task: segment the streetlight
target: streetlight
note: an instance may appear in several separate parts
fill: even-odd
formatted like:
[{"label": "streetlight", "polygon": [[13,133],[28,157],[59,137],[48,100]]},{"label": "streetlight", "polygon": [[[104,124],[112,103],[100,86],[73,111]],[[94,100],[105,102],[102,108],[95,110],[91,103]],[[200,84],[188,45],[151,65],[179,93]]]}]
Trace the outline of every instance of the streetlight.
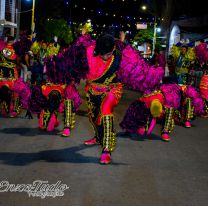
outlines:
[{"label": "streetlight", "polygon": [[161,28],[160,27],[156,27],[158,28],[156,29],[158,33],[161,32]]},{"label": "streetlight", "polygon": [[144,5],[140,8],[142,8],[142,10],[146,10],[148,8]]}]

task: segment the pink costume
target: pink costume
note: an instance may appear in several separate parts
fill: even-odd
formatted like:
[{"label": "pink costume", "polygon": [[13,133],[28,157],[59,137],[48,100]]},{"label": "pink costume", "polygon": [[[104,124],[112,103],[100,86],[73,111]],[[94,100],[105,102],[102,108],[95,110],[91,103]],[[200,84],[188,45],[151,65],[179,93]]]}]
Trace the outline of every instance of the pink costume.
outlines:
[{"label": "pink costume", "polygon": [[[107,164],[111,161],[109,154],[115,149],[116,143],[116,135],[114,131],[113,120],[114,119],[113,112],[114,108],[119,102],[122,92],[122,84],[125,84],[139,91],[144,91],[151,90],[159,83],[165,71],[160,67],[157,68],[147,65],[138,52],[129,45],[126,45],[120,42],[115,42],[116,50],[113,51],[111,56],[105,62],[101,56],[102,55],[95,55],[96,48],[94,42],[90,42],[88,36],[82,36],[77,42],[76,46],[86,46],[86,56],[89,69],[85,76],[83,78],[87,80],[86,89],[86,94],[88,106],[88,115],[94,129],[96,135],[91,139],[84,142],[88,145],[99,143],[103,149],[100,161],[100,163]],[[96,47],[97,45],[99,42],[96,42]]]}]

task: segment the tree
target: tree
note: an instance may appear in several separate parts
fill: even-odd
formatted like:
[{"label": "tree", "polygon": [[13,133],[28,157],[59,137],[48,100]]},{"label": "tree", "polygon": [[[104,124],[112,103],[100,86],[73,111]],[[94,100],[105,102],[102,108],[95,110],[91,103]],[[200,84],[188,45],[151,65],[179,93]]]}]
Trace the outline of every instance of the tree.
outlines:
[{"label": "tree", "polygon": [[73,41],[72,33],[71,29],[68,25],[66,21],[63,19],[47,19],[46,21],[42,22],[41,28],[41,34],[40,36],[38,32],[38,38],[47,42],[52,42],[55,35],[56,36],[57,36],[60,42],[61,41],[67,44],[68,44]]},{"label": "tree", "polygon": [[[152,42],[154,34],[154,29],[151,27],[149,27],[146,29],[139,30],[137,34],[135,35],[134,39],[135,43],[136,41],[138,45],[142,45],[144,43],[151,43],[152,45]],[[156,43],[156,47],[159,48],[161,47],[161,40],[159,39],[157,39]]]}]

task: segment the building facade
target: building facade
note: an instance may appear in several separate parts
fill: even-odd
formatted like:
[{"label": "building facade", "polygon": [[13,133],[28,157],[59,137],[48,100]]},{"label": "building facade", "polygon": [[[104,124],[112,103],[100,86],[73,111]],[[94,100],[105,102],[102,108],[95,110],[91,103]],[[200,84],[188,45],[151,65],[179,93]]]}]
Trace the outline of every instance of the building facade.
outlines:
[{"label": "building facade", "polygon": [[0,0],[0,36],[5,37],[5,36],[10,35],[14,37],[16,32],[17,26],[17,0]]}]

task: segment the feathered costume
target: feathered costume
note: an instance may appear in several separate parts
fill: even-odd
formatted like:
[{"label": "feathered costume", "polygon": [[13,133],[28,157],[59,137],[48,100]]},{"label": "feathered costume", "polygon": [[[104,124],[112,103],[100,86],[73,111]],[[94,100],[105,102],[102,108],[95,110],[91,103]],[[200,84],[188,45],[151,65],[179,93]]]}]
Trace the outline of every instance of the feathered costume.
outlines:
[{"label": "feathered costume", "polygon": [[15,64],[16,59],[16,55],[12,45],[6,43],[2,40],[0,40],[0,105],[1,113],[5,115],[5,114],[9,114],[11,118],[17,116],[20,111],[20,106],[18,94],[13,91],[13,89],[14,81],[18,79],[19,76],[17,71],[16,62]]},{"label": "feathered costume", "polygon": [[173,130],[174,126],[174,111],[179,109],[181,97],[180,92],[180,87],[173,81],[169,78],[169,80],[166,78],[161,86],[156,90],[154,90],[148,94],[144,94],[137,100],[132,103],[127,110],[125,116],[120,124],[121,128],[128,132],[133,133],[137,133],[141,135],[147,134],[147,135],[151,134],[158,118],[162,123],[162,127],[161,136],[162,140],[169,141],[169,133]]},{"label": "feathered costume", "polygon": [[[78,94],[75,89],[74,83],[79,83],[81,79],[86,79],[86,95],[88,107],[88,113],[90,122],[91,122],[95,132],[95,137],[91,140],[84,142],[87,144],[98,143],[102,145],[103,151],[101,158],[101,163],[109,163],[110,161],[109,153],[114,150],[116,145],[116,137],[113,125],[113,110],[120,100],[122,92],[122,84],[125,84],[138,91],[151,91],[160,81],[165,71],[159,67],[157,68],[147,65],[138,52],[132,47],[119,42],[115,43],[111,36],[104,36],[104,40],[92,41],[88,35],[84,35],[77,39],[75,43],[69,46],[69,48],[55,56],[48,58],[45,64],[46,66],[46,74],[49,82],[52,82],[58,84],[66,84],[71,86],[71,88],[65,91],[69,98],[64,101],[65,111],[65,116],[68,118],[65,122],[65,126],[70,128],[72,123],[72,115],[70,112],[72,107],[76,110],[80,103]],[[111,56],[105,61],[99,56],[104,55],[108,52],[103,45],[103,41],[112,42],[110,51],[112,51]],[[116,50],[113,51],[114,45],[116,45]]]},{"label": "feathered costume", "polygon": [[[191,120],[197,115],[202,115],[204,111],[203,106],[204,105],[201,97],[199,93],[195,87],[191,86],[187,86],[189,82],[188,81],[189,71],[190,67],[190,63],[195,60],[197,56],[196,49],[185,46],[177,47],[178,46],[173,45],[171,52],[176,61],[176,73],[178,78],[178,82],[181,88],[181,104],[180,109],[178,113],[178,118],[180,123],[184,124],[187,128],[191,127]],[[183,49],[183,47],[187,50],[185,53],[182,53]]]},{"label": "feathered costume", "polygon": [[175,121],[181,124],[185,124],[185,127],[191,127],[190,121],[197,115],[200,115],[204,113],[204,106],[203,101],[198,91],[192,86],[184,86],[186,85],[179,86],[174,76],[170,77],[172,76],[163,78],[163,82],[161,86],[156,90],[154,90],[149,93],[145,93],[137,100],[132,103],[127,110],[125,116],[120,124],[121,128],[128,132],[133,133],[137,133],[141,135],[147,134],[147,135],[151,134],[151,133],[154,128],[157,118],[162,124],[161,139],[165,141],[170,141],[169,133],[174,129]]},{"label": "feathered costume", "polygon": [[92,139],[85,142],[85,144],[93,144],[98,143],[102,145],[103,151],[101,158],[101,163],[109,163],[110,161],[109,157],[105,156],[107,150],[107,155],[116,148],[116,135],[114,131],[113,120],[113,110],[120,100],[122,92],[122,84],[125,84],[139,91],[145,91],[152,90],[160,81],[164,73],[163,69],[148,66],[140,56],[140,55],[134,48],[129,45],[126,45],[120,42],[115,43],[116,49],[105,62],[99,55],[104,55],[110,51],[105,51],[105,47],[102,45],[105,40],[115,42],[109,36],[104,36],[104,40],[91,41],[91,38],[87,35],[79,37],[74,45],[71,45],[66,52],[57,56],[54,60],[57,63],[53,64],[49,63],[47,66],[48,76],[50,79],[58,71],[59,75],[64,78],[58,78],[57,81],[65,79],[78,83],[82,79],[87,79],[86,88],[86,95],[88,107],[88,113],[90,122],[91,122],[95,132],[95,137]]},{"label": "feathered costume", "polygon": [[199,45],[195,47],[195,49],[196,55],[199,60],[200,64],[202,65],[203,75],[201,79],[199,87],[200,91],[200,93],[202,96],[204,100],[205,106],[205,111],[207,116],[208,114],[208,44],[206,43],[200,43]]},{"label": "feathered costume", "polygon": [[[60,71],[64,70],[65,71],[62,67],[62,54],[58,54],[59,46],[58,44],[49,44],[47,50],[46,47],[44,52],[46,56],[42,56],[41,47],[35,41],[32,49],[35,54],[36,58],[33,65],[31,69],[32,73],[31,85],[30,86],[20,80],[15,82],[14,89],[16,91],[20,94],[22,104],[24,108],[28,110],[28,113],[34,113],[38,114],[39,118],[39,128],[45,130],[49,131],[53,131],[58,125],[58,112],[64,112],[64,127],[63,136],[70,136],[70,129],[74,128],[75,118],[75,111],[77,111],[81,103],[81,99],[76,88],[72,83],[72,79],[64,78],[65,74]],[[59,66],[59,70],[55,70],[58,68]]]},{"label": "feathered costume", "polygon": [[194,87],[190,85],[180,85],[181,93],[181,102],[179,110],[177,112],[177,120],[179,120],[179,123],[184,125],[186,128],[190,128],[191,126],[191,120],[192,120],[197,116],[202,116],[200,115],[204,114],[204,103],[202,98],[200,94],[195,87]]}]

